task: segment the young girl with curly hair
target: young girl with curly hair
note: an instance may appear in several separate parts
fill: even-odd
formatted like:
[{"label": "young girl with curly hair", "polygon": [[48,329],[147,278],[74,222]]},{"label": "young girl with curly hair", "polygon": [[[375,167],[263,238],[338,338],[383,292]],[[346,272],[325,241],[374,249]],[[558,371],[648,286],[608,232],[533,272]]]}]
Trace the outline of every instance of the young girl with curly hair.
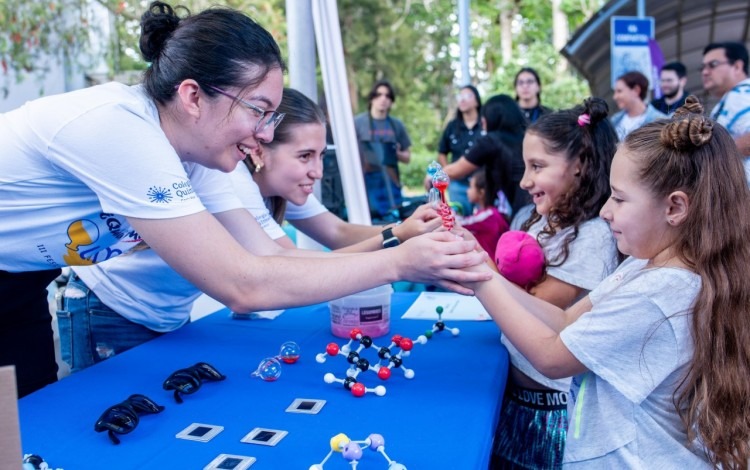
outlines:
[{"label": "young girl with curly hair", "polygon": [[[614,130],[607,119],[607,105],[602,99],[590,98],[581,106],[543,116],[528,129],[523,143],[524,175],[520,185],[532,196],[533,205],[518,214],[513,225],[523,222],[520,228],[538,241],[544,254],[546,266],[542,278],[528,286],[530,293],[561,308],[568,307],[595,287],[617,267],[618,255],[614,239],[606,223],[598,215],[609,194],[608,175],[617,140]],[[570,378],[553,380],[538,372],[516,348],[511,338],[503,336],[502,340],[510,352],[511,365],[502,414],[495,436],[492,463],[492,468],[560,468],[567,430],[567,407],[570,385]]]}]

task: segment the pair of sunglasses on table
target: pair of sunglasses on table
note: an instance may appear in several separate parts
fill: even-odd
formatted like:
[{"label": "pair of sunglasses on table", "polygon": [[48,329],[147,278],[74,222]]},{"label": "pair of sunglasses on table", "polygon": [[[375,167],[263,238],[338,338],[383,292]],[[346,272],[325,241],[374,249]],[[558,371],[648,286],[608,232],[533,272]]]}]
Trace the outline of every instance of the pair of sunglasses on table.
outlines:
[{"label": "pair of sunglasses on table", "polygon": [[[95,432],[101,432],[108,431],[109,438],[115,444],[119,444],[120,440],[115,434],[127,434],[133,431],[139,423],[140,416],[160,413],[165,408],[144,395],[134,394],[124,401],[108,408],[100,417],[95,424]],[[174,396],[177,403],[183,403],[182,394],[192,394],[199,390],[204,381],[220,381],[227,378],[211,365],[204,362],[200,362],[190,367],[174,371],[163,383],[164,390],[174,390]]]}]

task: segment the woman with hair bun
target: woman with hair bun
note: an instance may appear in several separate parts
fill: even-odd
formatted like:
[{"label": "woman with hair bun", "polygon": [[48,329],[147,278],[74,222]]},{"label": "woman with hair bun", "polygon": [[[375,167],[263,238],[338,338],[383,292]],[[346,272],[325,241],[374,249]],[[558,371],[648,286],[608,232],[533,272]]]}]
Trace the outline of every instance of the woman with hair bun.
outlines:
[{"label": "woman with hair bun", "polygon": [[282,96],[284,64],[277,44],[267,31],[241,12],[227,8],[211,8],[192,16],[188,10],[155,0],[142,15],[140,49],[148,65],[142,85],[107,84],[35,100],[0,116],[0,140],[4,145],[0,163],[0,293],[6,301],[0,308],[0,365],[15,364],[20,397],[56,380],[56,365],[46,287],[63,266],[95,264],[113,258],[144,241],[175,270],[199,288],[237,312],[307,304],[332,299],[403,278],[418,282],[434,282],[464,293],[471,292],[455,282],[488,275],[467,273],[453,268],[485,262],[485,255],[475,252],[476,242],[461,241],[446,233],[428,233],[382,253],[347,255],[295,251],[293,257],[270,239],[231,191],[226,174],[263,142],[270,142],[283,115],[276,111]]},{"label": "woman with hair bun", "polygon": [[479,299],[504,333],[539,372],[551,378],[573,376],[571,413],[563,462],[566,468],[703,468],[746,469],[750,452],[750,295],[747,267],[750,263],[750,192],[745,180],[741,155],[728,132],[705,115],[697,99],[691,95],[669,120],[658,120],[630,132],[614,156],[610,179],[612,195],[601,210],[601,217],[609,224],[620,251],[630,257],[582,300],[565,310],[522,292],[496,274],[492,280],[472,285]]}]

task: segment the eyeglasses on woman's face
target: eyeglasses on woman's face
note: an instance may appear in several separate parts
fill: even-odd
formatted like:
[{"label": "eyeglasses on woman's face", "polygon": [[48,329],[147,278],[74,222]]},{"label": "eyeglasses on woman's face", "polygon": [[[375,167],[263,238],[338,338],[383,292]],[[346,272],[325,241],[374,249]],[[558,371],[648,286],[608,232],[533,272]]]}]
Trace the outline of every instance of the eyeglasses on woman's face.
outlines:
[{"label": "eyeglasses on woman's face", "polygon": [[235,95],[233,95],[217,87],[211,85],[207,85],[208,88],[231,99],[236,101],[241,105],[252,112],[258,119],[258,121],[255,127],[255,132],[261,132],[271,126],[274,130],[278,126],[286,114],[273,111],[265,110]]},{"label": "eyeglasses on woman's face", "polygon": [[531,78],[532,79],[521,79],[517,80],[516,85],[517,86],[532,86],[537,84],[537,82],[535,79]]}]

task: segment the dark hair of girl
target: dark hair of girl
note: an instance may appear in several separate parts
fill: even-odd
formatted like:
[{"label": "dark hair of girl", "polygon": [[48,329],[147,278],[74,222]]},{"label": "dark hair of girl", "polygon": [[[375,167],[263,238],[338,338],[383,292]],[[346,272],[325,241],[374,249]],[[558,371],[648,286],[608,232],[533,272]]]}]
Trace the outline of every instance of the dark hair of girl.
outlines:
[{"label": "dark hair of girl", "polygon": [[501,160],[501,164],[485,164],[487,186],[484,203],[487,207],[493,205],[499,191],[502,190],[513,205],[517,201],[517,196],[522,190],[517,186],[523,172],[522,147],[523,136],[526,129],[526,121],[517,103],[508,95],[500,94],[492,97],[483,104],[481,116],[485,119],[486,134],[479,139],[491,139],[497,149],[496,158]]},{"label": "dark hair of girl", "polygon": [[516,102],[510,96],[503,94],[491,97],[483,106],[481,116],[485,118],[487,132],[497,131],[500,130],[515,133],[524,131],[526,127],[526,121]]},{"label": "dark hair of girl", "polygon": [[[527,134],[534,134],[540,138],[544,147],[549,153],[564,154],[569,162],[579,160],[581,167],[580,172],[573,184],[550,211],[547,224],[538,235],[538,240],[551,237],[561,230],[570,227],[574,227],[565,238],[560,252],[547,261],[549,266],[560,266],[568,259],[570,243],[577,238],[579,226],[589,220],[596,218],[610,194],[609,176],[612,159],[616,151],[617,137],[615,130],[607,118],[608,107],[605,101],[599,98],[590,98],[585,100],[582,106],[545,115],[529,127]],[[529,219],[521,226],[526,231],[542,217],[534,208]]]},{"label": "dark hair of girl", "polygon": [[[291,141],[294,137],[298,126],[308,124],[319,124],[325,128],[327,121],[325,114],[322,108],[312,100],[299,91],[291,88],[284,88],[282,99],[277,111],[286,114],[274,132],[274,138],[271,142],[263,143],[263,147],[272,148]],[[283,222],[286,205],[286,200],[279,196],[272,196],[267,203],[274,219],[279,223]],[[251,158],[247,157],[244,161],[251,173],[255,173],[255,167]]]},{"label": "dark hair of girl", "polygon": [[194,79],[210,97],[218,93],[207,86],[214,86],[220,88],[251,88],[261,83],[270,69],[286,69],[277,43],[267,31],[243,13],[226,7],[213,7],[194,15],[184,6],[172,7],[164,2],[153,1],[141,18],[140,49],[143,57],[150,65],[144,74],[143,85],[148,95],[158,103],[165,104],[174,97],[178,83],[186,79]]}]

